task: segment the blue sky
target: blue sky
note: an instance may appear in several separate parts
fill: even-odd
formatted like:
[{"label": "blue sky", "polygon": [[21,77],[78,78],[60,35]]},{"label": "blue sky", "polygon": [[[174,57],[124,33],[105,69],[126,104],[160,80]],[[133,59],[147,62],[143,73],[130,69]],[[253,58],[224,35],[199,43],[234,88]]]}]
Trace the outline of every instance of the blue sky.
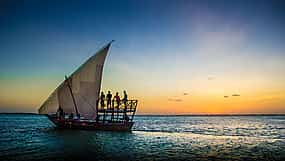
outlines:
[{"label": "blue sky", "polygon": [[[283,1],[182,1],[157,0],[153,1],[75,1],[22,1],[0,1],[0,78],[2,91],[1,95],[0,106],[10,106],[20,111],[34,111],[64,77],[75,69],[98,49],[110,40],[116,40],[112,47],[104,69],[103,89],[121,90],[126,87],[134,96],[143,99],[142,112],[151,112],[150,108],[158,106],[168,106],[161,102],[181,92],[194,91],[193,95],[207,99],[210,93],[222,96],[228,92],[243,92],[262,90],[264,94],[274,91],[278,93],[283,90],[284,72],[285,66],[284,51],[285,5]],[[280,106],[275,112],[285,111],[277,102],[261,105],[265,107]],[[208,81],[208,76],[220,81],[215,84],[202,83],[199,86],[199,82]],[[25,91],[31,90],[41,96],[35,98],[33,94],[26,99]],[[168,105],[185,107],[192,104],[188,102],[183,105]],[[261,83],[255,87],[251,85],[256,81]],[[284,99],[282,95],[278,94],[278,98]],[[185,103],[192,98],[185,98]],[[21,90],[22,94],[18,94],[17,90]],[[223,88],[221,84],[228,84]],[[243,78],[248,80],[238,81]],[[158,104],[155,100],[161,100]],[[199,102],[194,106],[200,106]]]}]

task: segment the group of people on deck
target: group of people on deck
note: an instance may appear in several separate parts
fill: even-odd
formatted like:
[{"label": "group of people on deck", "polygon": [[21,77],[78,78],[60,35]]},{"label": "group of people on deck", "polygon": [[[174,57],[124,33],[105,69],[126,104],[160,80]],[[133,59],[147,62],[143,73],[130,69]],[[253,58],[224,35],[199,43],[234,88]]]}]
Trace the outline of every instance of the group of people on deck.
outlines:
[{"label": "group of people on deck", "polygon": [[[112,95],[110,91],[109,90],[107,94],[106,97],[104,93],[102,90],[100,97],[100,102],[101,108],[104,108],[105,106],[105,99],[107,102],[107,109],[110,109],[114,107],[116,101],[116,108],[120,108],[119,107],[121,103],[121,99],[118,92],[116,92],[116,94],[113,98],[112,100]],[[126,107],[126,105],[128,100],[128,96],[125,90],[123,92],[123,97],[122,101]]]},{"label": "group of people on deck", "polygon": [[[126,91],[124,89],[123,93],[123,97],[121,101],[121,99],[118,92],[116,92],[116,95],[115,95],[112,100],[112,95],[110,91],[109,90],[106,96],[105,95],[103,91],[102,91],[99,99],[98,100],[100,103],[102,109],[106,108],[105,107],[105,100],[107,103],[107,109],[111,109],[114,108],[114,107],[119,109],[121,103],[122,101],[126,108],[127,104],[128,98],[128,96]],[[59,106],[57,110],[57,118],[61,119],[65,119],[66,114],[61,106]],[[74,114],[72,113],[71,112],[68,116],[69,119],[74,119]],[[80,118],[80,114],[76,114],[77,118]],[[116,102],[116,107],[115,105]]]}]

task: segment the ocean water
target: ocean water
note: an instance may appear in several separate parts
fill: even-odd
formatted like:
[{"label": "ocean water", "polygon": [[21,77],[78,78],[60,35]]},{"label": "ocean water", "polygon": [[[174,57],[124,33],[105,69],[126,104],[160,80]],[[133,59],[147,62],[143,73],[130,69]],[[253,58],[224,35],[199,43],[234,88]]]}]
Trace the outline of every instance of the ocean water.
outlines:
[{"label": "ocean water", "polygon": [[161,117],[139,116],[135,117],[135,124],[131,133],[75,130],[61,130],[55,129],[53,124],[44,116],[24,114],[0,114],[0,161],[6,161],[11,160],[15,161],[34,160],[107,160],[285,160],[285,116],[205,116],[201,117],[181,116]]}]

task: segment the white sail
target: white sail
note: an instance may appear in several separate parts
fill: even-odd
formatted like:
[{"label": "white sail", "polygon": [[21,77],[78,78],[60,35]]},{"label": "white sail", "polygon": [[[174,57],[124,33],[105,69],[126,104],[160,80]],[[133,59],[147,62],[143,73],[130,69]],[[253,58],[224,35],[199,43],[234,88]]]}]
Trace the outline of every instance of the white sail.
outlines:
[{"label": "white sail", "polygon": [[58,103],[58,99],[57,90],[60,86],[61,88],[61,84],[59,87],[52,92],[48,98],[41,106],[38,111],[41,114],[47,114],[53,112],[55,112],[57,109],[59,105]]},{"label": "white sail", "polygon": [[[39,109],[39,113],[42,114],[54,113],[60,105],[63,108],[64,112],[71,113],[71,112],[76,113],[75,107],[76,105],[80,115],[86,118],[95,118],[96,114],[96,109],[97,101],[99,97],[99,92],[100,92],[103,67],[105,60],[107,54],[111,44],[110,42],[109,44],[100,50],[95,54],[91,57],[82,65],[69,77],[63,82],[57,88],[42,105]],[[74,98],[74,102],[73,103],[72,94]],[[69,86],[71,89],[70,91]]]}]

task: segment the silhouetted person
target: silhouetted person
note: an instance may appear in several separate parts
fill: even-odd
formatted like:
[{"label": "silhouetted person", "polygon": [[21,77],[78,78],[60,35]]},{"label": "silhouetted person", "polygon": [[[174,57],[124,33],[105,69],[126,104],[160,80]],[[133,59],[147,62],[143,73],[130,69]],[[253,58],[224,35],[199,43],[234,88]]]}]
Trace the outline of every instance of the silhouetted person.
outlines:
[{"label": "silhouetted person", "polygon": [[112,95],[110,91],[108,91],[108,93],[106,97],[107,97],[107,108],[111,108],[111,105]]},{"label": "silhouetted person", "polygon": [[72,112],[69,116],[69,119],[73,119],[74,118],[74,114]]},{"label": "silhouetted person", "polygon": [[115,97],[114,95],[114,100],[115,100],[117,104],[117,108],[119,108],[120,102],[120,98],[118,94],[118,93],[117,91]]},{"label": "silhouetted person", "polygon": [[101,92],[100,100],[101,108],[104,109],[105,103],[104,105],[105,96],[103,92]]},{"label": "silhouetted person", "polygon": [[123,92],[124,95],[123,100],[124,105],[126,106],[128,98],[128,96],[125,90]]},{"label": "silhouetted person", "polygon": [[62,108],[61,107],[60,105],[57,111],[58,115],[59,113],[59,118],[62,119],[64,114],[64,112]]},{"label": "silhouetted person", "polygon": [[112,110],[114,108],[114,104],[115,100],[113,98],[112,103]]}]

